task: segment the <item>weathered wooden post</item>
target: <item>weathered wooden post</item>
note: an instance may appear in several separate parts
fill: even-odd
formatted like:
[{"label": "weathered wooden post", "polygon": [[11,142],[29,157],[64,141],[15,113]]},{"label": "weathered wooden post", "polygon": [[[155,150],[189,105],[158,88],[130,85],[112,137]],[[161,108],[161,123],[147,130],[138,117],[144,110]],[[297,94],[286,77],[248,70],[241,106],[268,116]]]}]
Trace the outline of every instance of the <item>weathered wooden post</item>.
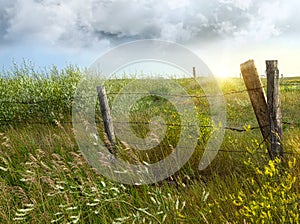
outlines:
[{"label": "weathered wooden post", "polygon": [[248,93],[254,110],[261,132],[263,137],[267,144],[269,154],[271,157],[271,152],[269,148],[270,143],[270,129],[268,115],[268,108],[264,90],[253,60],[250,60],[240,65],[241,71]]},{"label": "weathered wooden post", "polygon": [[283,148],[281,143],[282,135],[282,119],[280,105],[280,92],[279,79],[278,60],[272,60],[270,61],[266,61],[267,85],[267,94],[269,114],[270,135],[271,153],[271,159],[278,157],[283,157]]},{"label": "weathered wooden post", "polygon": [[196,78],[196,69],[197,68],[193,67],[193,78]]},{"label": "weathered wooden post", "polygon": [[105,87],[103,86],[99,86],[97,87],[98,99],[100,104],[100,108],[102,116],[105,132],[109,141],[109,150],[112,154],[116,156],[116,140],[115,136],[114,131],[111,114],[110,115],[110,110],[106,93]]}]

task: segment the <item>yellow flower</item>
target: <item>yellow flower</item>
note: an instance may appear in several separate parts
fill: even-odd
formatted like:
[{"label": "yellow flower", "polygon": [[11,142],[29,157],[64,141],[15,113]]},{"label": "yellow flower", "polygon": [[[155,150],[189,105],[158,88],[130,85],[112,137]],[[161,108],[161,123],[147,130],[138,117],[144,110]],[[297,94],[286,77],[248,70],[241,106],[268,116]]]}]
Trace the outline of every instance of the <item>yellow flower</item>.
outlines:
[{"label": "yellow flower", "polygon": [[275,173],[276,169],[275,168],[275,164],[273,160],[270,160],[269,163],[269,165],[271,172]]},{"label": "yellow flower", "polygon": [[260,175],[262,175],[263,174],[261,170],[258,168],[256,168],[256,173]]},{"label": "yellow flower", "polygon": [[185,216],[179,212],[177,212],[177,216],[180,218],[183,218],[184,220]]},{"label": "yellow flower", "polygon": [[288,161],[288,165],[291,170],[294,166],[295,168],[296,163],[296,159],[294,156],[293,161]]},{"label": "yellow flower", "polygon": [[270,167],[265,167],[265,173],[264,171],[265,175],[268,175],[272,177],[273,175],[273,174],[269,168]]}]

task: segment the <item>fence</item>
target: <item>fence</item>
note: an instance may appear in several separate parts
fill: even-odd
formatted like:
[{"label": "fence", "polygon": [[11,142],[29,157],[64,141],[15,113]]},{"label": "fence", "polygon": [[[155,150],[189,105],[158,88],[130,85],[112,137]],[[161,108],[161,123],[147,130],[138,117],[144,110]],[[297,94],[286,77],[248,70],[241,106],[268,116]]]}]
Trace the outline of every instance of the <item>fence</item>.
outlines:
[{"label": "fence", "polygon": [[[256,87],[255,85],[247,89],[236,91],[232,91],[225,93],[222,95],[166,95],[169,96],[173,96],[187,98],[193,98],[200,99],[210,97],[214,97],[234,95],[241,94],[247,92],[251,95],[252,94],[256,94],[267,86],[262,86]],[[54,104],[58,100],[64,100],[72,104],[73,98],[67,97],[69,98],[64,98],[47,100],[47,99],[32,101],[0,101],[1,105],[7,105],[7,106],[20,104],[34,107],[39,105],[42,103],[50,104]],[[269,123],[265,123],[250,128],[240,127],[231,127],[229,126],[225,127],[225,130],[237,132],[245,132],[259,130],[263,128],[270,128]],[[29,122],[22,120],[10,120],[0,119],[0,125],[19,124],[38,124],[42,125],[51,124],[55,123],[55,121],[43,122]],[[281,122],[285,125],[293,127],[300,127],[300,124],[287,121]],[[296,86],[300,86],[300,83],[280,83],[280,86],[285,87]],[[242,151],[233,150],[235,151],[225,150],[218,150],[221,152],[226,152],[243,153],[247,151]],[[132,122],[132,124],[142,124],[147,125],[151,122],[144,122]],[[64,121],[59,122],[62,124],[72,124],[71,120]],[[205,126],[197,126],[200,128],[213,128],[214,126],[207,125]],[[115,95],[121,93],[115,92],[108,92],[107,95]],[[181,126],[177,124],[168,123],[164,125],[171,126]],[[261,144],[265,142],[270,135],[265,135],[264,140]],[[133,94],[129,92],[125,93],[124,92],[121,94]],[[140,92],[142,93],[133,93],[136,94],[142,94],[140,95],[147,94]],[[114,137],[110,140],[113,142]],[[266,120],[264,117],[263,119],[265,122]],[[89,97],[95,97],[94,95]],[[108,120],[104,118],[103,120]]]},{"label": "fence", "polygon": [[[57,99],[50,99],[31,101],[6,101],[0,100],[0,104],[4,105],[8,107],[12,105],[25,105],[35,107],[33,106],[38,106],[43,103],[50,104],[48,105],[54,104],[58,101],[66,101],[71,105],[74,99],[75,98],[61,98]],[[237,91],[233,91],[225,93],[221,95],[165,95],[168,96],[180,97],[187,98],[191,98],[200,99],[210,97],[215,97],[224,96],[235,95],[249,92],[250,91],[255,91],[258,89],[256,88],[252,89],[246,89]],[[3,124],[29,124],[51,124],[54,122],[28,122],[24,120],[10,120],[0,119],[0,125]],[[225,129],[240,132],[244,132],[248,131],[245,128],[241,127],[225,127]],[[287,121],[283,121],[283,124],[292,126],[296,127],[300,127],[300,123],[294,123]],[[299,86],[299,91],[300,89],[300,83],[298,84],[280,84],[280,86],[295,86],[293,85]],[[107,95],[116,95],[121,93],[115,92],[107,92]],[[73,122],[70,120],[68,121],[61,121],[61,124],[69,124]],[[259,126],[255,127],[252,127],[251,130],[256,130],[260,128]],[[134,93],[137,94],[143,94],[148,97],[148,94],[144,93]],[[121,94],[127,94],[129,95],[133,93],[124,93],[124,92]],[[96,96],[90,96],[86,98],[93,98]],[[267,86],[263,86],[264,89]],[[169,124],[167,125],[171,125],[173,124]],[[208,126],[211,127],[213,126]]]},{"label": "fence", "polygon": [[[247,90],[246,90],[224,94],[224,95],[241,93],[247,91],[249,95],[259,126],[249,129],[251,130],[255,130],[259,128],[266,143],[270,158],[274,159],[278,157],[283,158],[282,133],[282,124],[292,124],[288,122],[282,122],[280,103],[279,71],[277,67],[278,61],[266,61],[267,71],[267,102],[266,102],[264,90],[253,60],[249,60],[241,65],[241,69]],[[109,140],[111,145],[115,145],[115,139],[112,121],[110,114],[110,108],[108,107],[107,98],[104,87],[99,87],[98,92],[98,96],[100,104],[106,134]],[[194,97],[198,98],[203,97],[215,97],[219,95],[192,96],[179,96],[182,97]],[[242,132],[247,130],[225,127],[225,129],[229,130]],[[193,76],[196,77],[195,67],[193,67]],[[121,93],[124,94],[131,94],[129,93]],[[134,93],[137,94],[144,94],[142,93]]]}]

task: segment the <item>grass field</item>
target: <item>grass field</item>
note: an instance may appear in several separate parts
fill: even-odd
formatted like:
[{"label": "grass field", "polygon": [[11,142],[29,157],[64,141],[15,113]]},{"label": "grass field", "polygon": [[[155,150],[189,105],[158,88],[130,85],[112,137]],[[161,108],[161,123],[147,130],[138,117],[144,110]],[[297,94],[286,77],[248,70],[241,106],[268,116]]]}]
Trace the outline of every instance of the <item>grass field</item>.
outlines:
[{"label": "grass field", "polygon": [[[284,136],[283,143],[285,154],[285,161],[270,161],[259,130],[250,128],[258,126],[242,79],[225,79],[219,81],[226,100],[227,126],[245,131],[226,130],[221,150],[213,162],[207,169],[200,172],[197,168],[207,140],[211,132],[211,128],[202,128],[196,149],[190,161],[179,171],[167,180],[152,185],[138,186],[125,185],[111,181],[95,172],[84,159],[75,141],[71,120],[72,102],[73,95],[82,73],[80,69],[70,66],[61,71],[55,68],[45,71],[37,71],[29,65],[16,65],[9,71],[2,71],[0,82],[0,223],[299,223],[300,199],[300,117],[299,113],[300,105],[300,79],[296,78],[281,80],[281,94]],[[147,121],[160,113],[165,113],[166,120],[170,116],[175,116],[167,122],[177,122],[178,115],[172,106],[162,99],[149,97],[135,105],[130,116],[135,121]],[[141,160],[149,162],[162,158],[170,152],[170,145],[176,144],[179,131],[170,127],[163,143],[148,153],[140,153],[133,149],[120,150],[120,155],[129,160]],[[197,109],[199,126],[210,125],[206,98],[193,98]],[[186,89],[190,95],[202,95],[199,86],[190,79],[175,80]],[[125,79],[106,82],[108,92],[117,92],[131,80]],[[150,128],[146,123],[131,127],[138,136],[145,137]],[[98,117],[99,133],[102,133],[101,118]],[[108,95],[110,103],[116,96]]]}]

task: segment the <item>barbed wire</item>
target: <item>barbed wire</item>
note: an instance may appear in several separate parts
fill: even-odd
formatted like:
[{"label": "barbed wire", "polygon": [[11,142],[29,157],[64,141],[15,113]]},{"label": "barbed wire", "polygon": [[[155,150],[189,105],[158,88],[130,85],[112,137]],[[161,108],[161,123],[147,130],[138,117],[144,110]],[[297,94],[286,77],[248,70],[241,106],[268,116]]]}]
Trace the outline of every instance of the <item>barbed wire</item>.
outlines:
[{"label": "barbed wire", "polygon": [[7,100],[3,101],[0,101],[1,104],[18,104],[23,105],[21,104],[26,105],[38,105],[44,103],[50,103],[63,101],[67,101],[71,102],[75,100],[74,99],[69,97],[67,98],[55,98],[51,99],[35,100],[21,101],[15,100],[17,101],[14,101],[10,100],[12,101]]},{"label": "barbed wire", "polygon": [[[11,125],[14,124],[23,124],[34,125],[32,124],[39,125],[53,125],[76,124],[84,124],[84,122],[61,121],[54,120],[50,122],[34,122],[20,121],[16,121],[12,122],[11,120],[0,120],[0,124],[4,122],[6,122]],[[225,127],[224,129],[226,130],[240,132],[247,132],[260,129],[260,127],[242,128]],[[212,151],[227,153],[247,153],[251,154],[250,151],[246,150],[235,150],[222,149],[218,150],[209,150]],[[254,151],[256,152],[254,153],[264,154],[268,154],[262,151],[258,151],[266,140],[265,138],[258,146]],[[181,127],[183,126],[188,127],[197,126],[200,128],[215,128],[215,126],[205,125],[206,126],[190,125],[181,125]],[[116,122],[114,123],[118,123],[145,124],[151,124],[151,122]],[[144,144],[128,142],[126,142],[127,144],[132,145],[139,146],[137,145],[145,146]],[[300,124],[295,124],[288,122],[283,122],[284,124],[291,125],[300,127]],[[291,152],[284,152],[286,156],[287,155],[298,155],[298,154]],[[163,125],[166,125],[180,127],[180,125],[178,124],[173,124],[167,123]],[[183,147],[177,147],[177,146],[174,148],[183,149],[187,149],[189,148]],[[102,123],[99,121],[95,123],[97,124]]]},{"label": "barbed wire", "polygon": [[[199,99],[211,97],[220,97],[227,96],[244,93],[257,90],[266,88],[265,84],[264,86],[257,88],[232,91],[220,94],[211,95],[207,94],[192,94],[188,95],[180,94],[169,94],[150,92],[134,92],[136,93],[128,92],[107,92],[107,95],[118,95],[122,94],[129,95],[157,96],[167,97],[171,97],[192,98]],[[98,97],[95,91],[95,95],[85,96],[72,96],[56,98],[43,99],[39,100],[31,99],[27,101],[9,100],[0,100],[0,104],[10,104],[38,106],[38,105],[47,103],[49,104],[64,101],[68,101],[68,103],[72,103],[76,100],[92,99]],[[0,120],[0,124],[9,125],[17,124],[40,125],[75,124],[71,121],[59,121],[55,120],[51,121],[32,121],[10,120]],[[228,127],[224,127],[225,130],[237,132],[241,133],[258,130],[261,128],[259,127],[232,127],[226,126]],[[210,128],[216,128],[216,126],[210,125],[187,125],[167,123],[156,123],[156,124],[169,126],[170,127],[187,127]],[[124,124],[149,125],[153,122],[147,122],[139,121],[132,122],[121,121],[113,123],[117,124]],[[226,153],[250,153],[246,150],[227,150],[221,149],[215,151]],[[296,86],[300,86],[300,83],[280,83],[280,86],[284,87],[289,86],[293,87]],[[300,127],[300,123],[295,123],[285,121],[281,122],[285,125],[296,127]],[[258,150],[265,141],[265,139],[257,148],[255,153],[266,153]],[[290,155],[296,155],[296,153],[289,152],[285,152],[285,154]],[[133,144],[132,142],[128,144]],[[185,147],[179,147],[184,148]]]},{"label": "barbed wire", "polygon": [[[198,95],[194,94],[187,95],[179,94],[167,94],[151,92],[134,92],[136,93],[130,92],[107,92],[107,95],[140,95],[151,96],[157,95],[167,97],[172,97],[193,98],[202,98],[215,97],[219,97],[237,94],[243,93],[251,91],[255,91],[264,88],[262,89],[266,88],[266,85],[263,86],[258,88],[239,90],[235,91],[227,92],[220,94],[209,95],[209,94]],[[43,103],[47,103],[63,101],[68,101],[71,103],[75,100],[84,100],[89,98],[93,98],[97,97],[97,96],[96,92],[95,95],[86,96],[66,97],[49,99],[35,100],[22,101],[14,100],[0,100],[1,105],[2,104],[16,104],[33,105],[37,105]],[[290,84],[283,83],[285,84],[280,84],[280,86],[300,86],[300,83],[288,83]]]},{"label": "barbed wire", "polygon": [[[190,124],[184,125],[186,124],[165,123],[156,122],[140,121],[116,121],[118,122],[113,122],[113,124],[120,124],[141,125],[150,125],[154,123],[156,125],[166,126],[171,127],[177,127],[182,128],[180,127],[185,127],[190,128],[188,127],[209,128],[222,128],[225,130],[233,131],[238,132],[247,132],[257,130],[258,130],[262,127],[257,126],[251,127],[246,127],[246,125],[243,127],[232,127],[228,126],[224,127],[220,127],[212,125],[202,125]],[[85,124],[85,122],[62,121],[55,120],[49,121],[35,121],[7,120],[1,120],[0,118],[0,124],[25,124],[32,125],[30,124],[46,125],[59,123],[60,124]],[[283,121],[282,123],[286,125],[297,127],[300,127],[300,123],[295,123]],[[95,123],[100,125],[101,121],[97,121]]]},{"label": "barbed wire", "polygon": [[[172,97],[193,98],[221,97],[223,96],[230,95],[238,94],[251,91],[255,91],[259,89],[265,88],[267,86],[262,86],[262,87],[250,89],[249,90],[245,89],[243,90],[233,91],[221,94],[211,95],[194,95],[168,94],[145,92],[138,92],[134,93],[130,92],[107,92],[107,95],[116,95],[120,94],[135,95],[133,94],[139,95],[143,95],[147,96],[156,95]],[[57,98],[51,99],[36,100],[24,101],[0,101],[1,104],[9,104],[38,105],[42,103],[46,103],[51,104],[49,103],[64,101],[62,100],[69,101],[70,104],[75,100],[81,100],[89,98],[94,98],[98,96],[96,94],[92,96],[68,97]],[[37,122],[20,121],[12,120],[0,120],[0,124],[40,124],[44,125],[49,124],[53,124],[55,121]],[[239,132],[244,132],[256,130],[261,127],[240,128],[232,127],[226,127],[223,129]],[[300,123],[283,122],[283,124],[293,126],[300,127]],[[200,128],[214,128],[214,126],[184,125],[188,127],[197,126]],[[150,122],[128,122],[131,124],[141,124],[150,125]],[[164,124],[166,123],[160,125],[166,125],[176,127],[176,126],[180,127],[185,126],[180,124]],[[300,85],[300,83],[295,83],[291,84],[279,84],[284,86],[289,85]],[[60,124],[72,124],[72,121],[65,121]],[[127,122],[116,122],[119,123],[129,123]]]},{"label": "barbed wire", "polygon": [[[266,142],[266,139],[263,139],[258,145],[255,149],[251,150],[234,150],[222,149],[216,150],[218,149],[212,150],[211,149],[208,151],[212,152],[216,152],[231,153],[247,153],[254,156],[254,154],[263,154],[267,155],[268,153],[269,152],[260,151],[258,150],[262,149],[262,145]],[[143,144],[135,142],[126,142],[126,144],[132,147],[132,145],[134,146],[138,146],[145,147],[145,144]],[[175,148],[177,149],[190,150],[190,148],[182,146],[177,146],[169,145],[170,148],[175,149]],[[285,152],[286,155],[299,155],[299,154],[291,152]],[[151,144],[148,145],[151,146]]]},{"label": "barbed wire", "polygon": [[292,83],[288,82],[283,82],[283,81],[278,85],[283,86],[300,86],[300,82],[296,82]]},{"label": "barbed wire", "polygon": [[[255,91],[262,88],[254,88],[247,90],[247,89],[229,92],[220,94],[210,95],[206,94],[202,95],[197,95],[193,94],[189,95],[177,94],[167,94],[151,92],[107,92],[107,95],[143,95],[147,96],[156,95],[173,97],[192,98],[198,98],[217,97],[221,97],[226,95],[230,95],[247,92],[250,91]],[[14,100],[0,100],[0,103],[5,104],[19,104],[36,105],[42,103],[46,103],[57,102],[65,100],[72,102],[75,100],[82,100],[90,98],[94,98],[98,96],[97,95],[96,93],[95,95],[75,97],[66,97],[49,99],[35,100],[22,101]],[[265,86],[261,87],[265,89]]]},{"label": "barbed wire", "polygon": [[[255,91],[262,88],[255,88],[247,90],[247,89],[235,91],[228,92],[226,93],[210,95],[209,94],[199,95],[192,94],[188,95],[174,94],[167,94],[159,93],[152,92],[154,93],[148,92],[133,92],[135,93],[129,92],[107,92],[107,95],[145,95],[147,96],[156,95],[170,97],[174,97],[193,98],[201,98],[216,97],[220,97],[228,95],[232,95],[242,93],[251,91]],[[265,86],[261,87],[264,88],[264,87]]]},{"label": "barbed wire", "polygon": [[[216,126],[210,125],[184,125],[180,124],[164,123],[155,122],[155,124],[168,126],[175,127],[191,127],[208,128],[217,128]],[[242,128],[230,127],[224,127],[225,130],[235,131],[240,132],[244,132],[256,130],[261,128],[259,127]],[[144,121],[138,122],[134,122],[118,121],[120,122],[115,122],[113,123],[126,124],[126,123],[133,124],[137,124],[142,125],[140,124],[146,125],[150,125],[153,123],[151,122],[142,122]]]}]

